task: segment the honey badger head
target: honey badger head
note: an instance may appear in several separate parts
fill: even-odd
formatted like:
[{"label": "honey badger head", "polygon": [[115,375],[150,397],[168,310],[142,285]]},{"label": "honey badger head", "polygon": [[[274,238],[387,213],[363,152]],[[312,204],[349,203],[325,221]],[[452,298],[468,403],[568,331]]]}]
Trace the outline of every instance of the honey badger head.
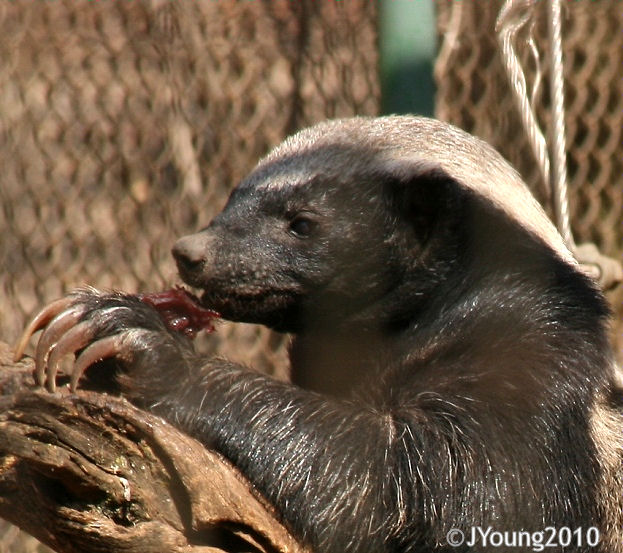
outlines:
[{"label": "honey badger head", "polygon": [[433,297],[448,297],[465,285],[463,277],[467,272],[494,273],[500,264],[541,264],[553,257],[571,266],[574,262],[559,236],[516,173],[497,153],[484,143],[448,125],[432,120],[413,117],[391,117],[376,119],[357,118],[324,123],[296,134],[270,153],[232,193],[224,210],[202,232],[182,238],[173,249],[183,280],[205,291],[203,301],[229,319],[264,324],[283,331],[301,332],[310,326],[397,325],[428,308]]}]

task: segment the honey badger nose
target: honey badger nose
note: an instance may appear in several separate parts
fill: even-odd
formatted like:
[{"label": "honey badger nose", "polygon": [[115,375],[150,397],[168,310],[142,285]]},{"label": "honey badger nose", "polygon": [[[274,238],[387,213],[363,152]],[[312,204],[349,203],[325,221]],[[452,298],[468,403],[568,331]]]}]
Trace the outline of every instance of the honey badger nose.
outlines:
[{"label": "honey badger nose", "polygon": [[180,274],[184,280],[193,280],[193,277],[197,277],[203,271],[207,258],[209,243],[209,239],[200,233],[183,237],[176,242],[172,249],[172,254],[176,261]]}]

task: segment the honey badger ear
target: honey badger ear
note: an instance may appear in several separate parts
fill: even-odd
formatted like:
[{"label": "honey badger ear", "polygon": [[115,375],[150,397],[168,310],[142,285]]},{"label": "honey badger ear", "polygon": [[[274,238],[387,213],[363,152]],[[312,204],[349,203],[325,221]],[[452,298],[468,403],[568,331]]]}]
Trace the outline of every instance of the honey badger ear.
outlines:
[{"label": "honey badger ear", "polygon": [[427,162],[418,162],[414,163],[406,162],[401,163],[391,162],[385,168],[388,179],[389,194],[393,202],[394,210],[410,224],[419,236],[424,238],[436,229],[440,223],[462,213],[464,207],[467,190],[451,176],[438,164]]},{"label": "honey badger ear", "polygon": [[[481,145],[480,149],[456,152],[452,155],[442,155],[438,152],[436,158],[421,158],[411,154],[405,149],[396,149],[381,162],[385,172],[404,188],[402,192],[403,199],[411,201],[411,205],[426,205],[419,202],[429,198],[427,205],[445,209],[450,216],[453,210],[459,210],[458,215],[466,215],[467,206],[473,209],[472,224],[478,224],[485,228],[492,225],[486,219],[495,217],[499,221],[520,230],[532,239],[544,244],[560,259],[573,266],[578,265],[553,224],[516,171],[491,148]],[[470,145],[475,139],[470,139]]]}]

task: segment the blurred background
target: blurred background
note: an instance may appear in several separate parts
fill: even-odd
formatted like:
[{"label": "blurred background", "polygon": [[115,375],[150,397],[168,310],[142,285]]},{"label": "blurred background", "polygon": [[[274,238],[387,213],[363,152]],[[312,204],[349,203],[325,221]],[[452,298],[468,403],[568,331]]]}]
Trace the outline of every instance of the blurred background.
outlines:
[{"label": "blurred background", "polygon": [[[518,169],[548,211],[552,213],[502,63],[494,25],[503,3],[442,0],[153,0],[137,1],[50,0],[29,2],[5,1],[0,6],[0,340],[13,342],[35,309],[81,284],[132,292],[161,290],[178,281],[169,251],[176,238],[206,224],[220,210],[233,186],[255,165],[257,159],[293,131],[327,118],[390,113],[417,113],[445,119],[490,142]],[[623,253],[623,82],[620,71],[623,54],[623,8],[617,0],[577,0],[563,4],[563,43],[571,223],[576,242],[594,241],[605,254],[620,260]],[[285,337],[251,325],[224,325],[200,347],[286,378]],[[521,51],[528,80],[533,83],[537,70],[528,57],[530,41],[543,54],[541,74],[547,80],[547,25],[542,2],[538,2]],[[10,526],[0,526],[0,552],[23,553],[45,549]],[[622,286],[608,293],[616,316],[612,336],[621,352]],[[534,100],[541,122],[550,121],[550,100],[546,90]]]}]

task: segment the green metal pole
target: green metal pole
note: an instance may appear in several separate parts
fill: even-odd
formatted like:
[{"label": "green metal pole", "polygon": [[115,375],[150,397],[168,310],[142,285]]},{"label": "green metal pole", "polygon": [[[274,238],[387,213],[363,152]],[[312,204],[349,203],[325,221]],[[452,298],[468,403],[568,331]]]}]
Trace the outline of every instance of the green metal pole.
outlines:
[{"label": "green metal pole", "polygon": [[432,116],[434,112],[434,98],[435,90],[433,78],[433,65],[436,53],[436,39],[435,20],[433,0],[380,0],[380,63],[382,91],[382,113],[413,113]]}]

